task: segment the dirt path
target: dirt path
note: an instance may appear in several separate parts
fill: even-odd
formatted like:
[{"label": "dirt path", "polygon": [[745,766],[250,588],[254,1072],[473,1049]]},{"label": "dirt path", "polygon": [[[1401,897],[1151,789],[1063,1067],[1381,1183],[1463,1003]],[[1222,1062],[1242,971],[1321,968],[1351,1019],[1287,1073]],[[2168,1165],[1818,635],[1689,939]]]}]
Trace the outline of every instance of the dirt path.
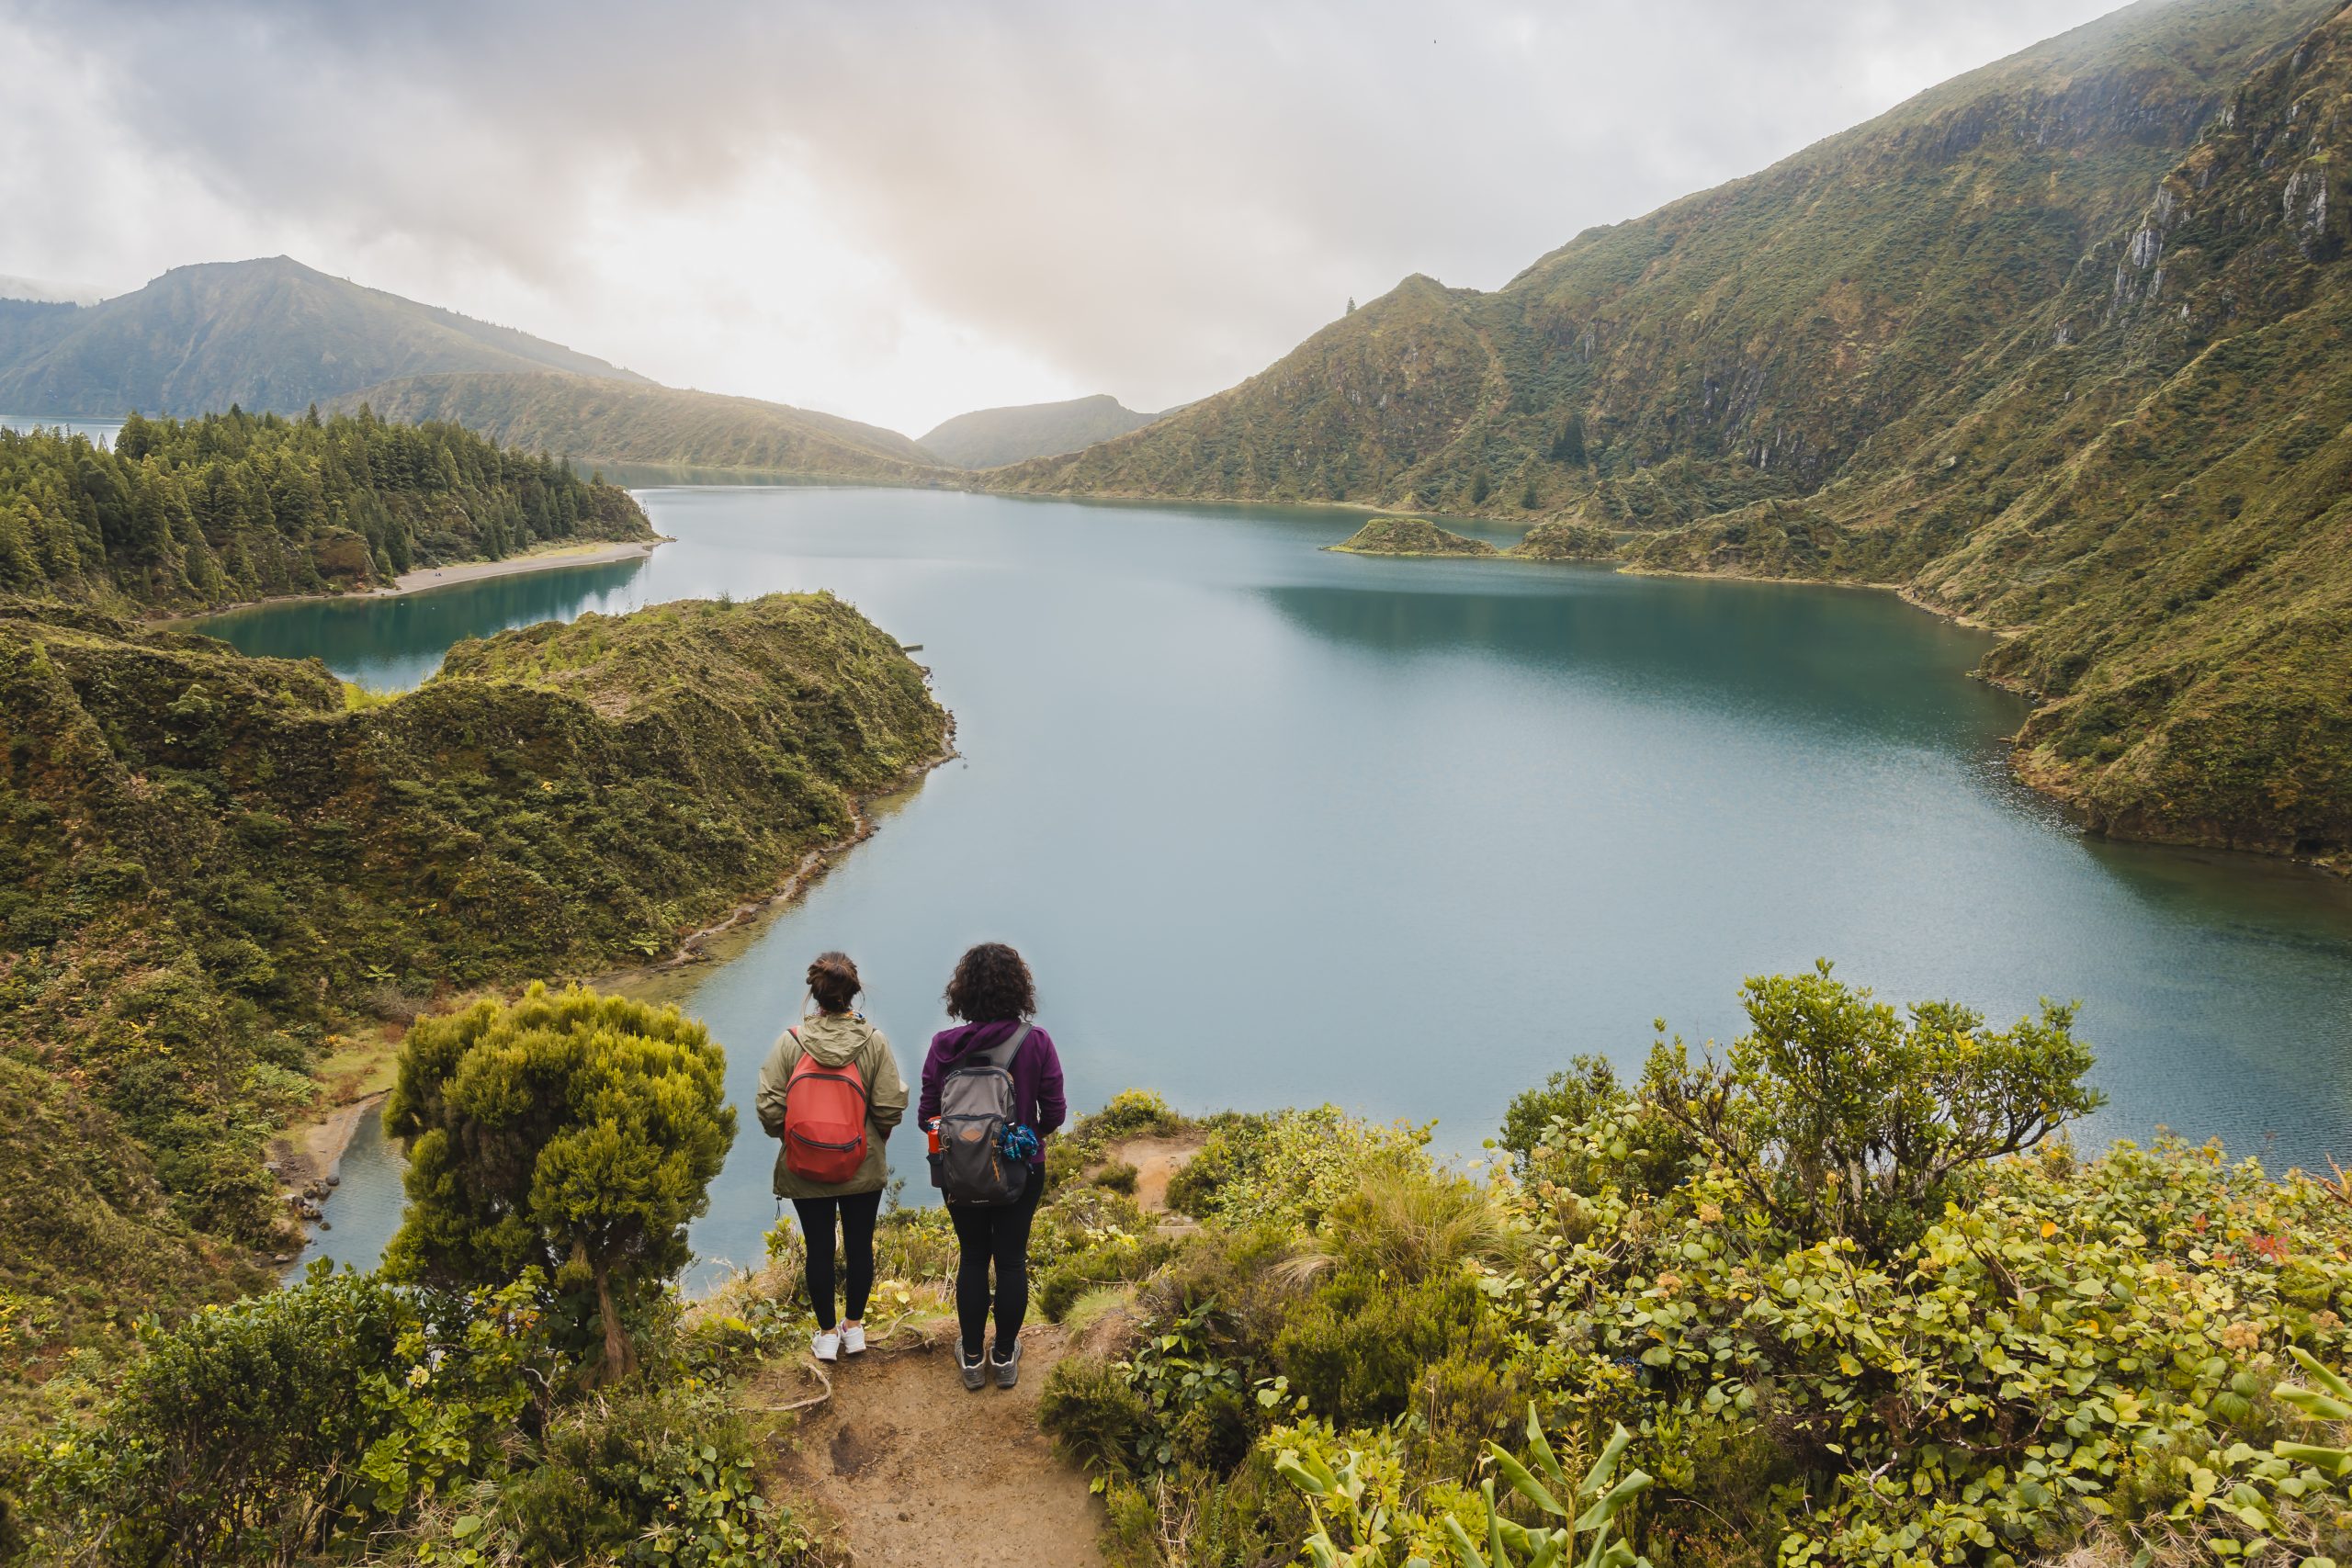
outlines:
[{"label": "dirt path", "polygon": [[1060,1328],[1035,1323],[1023,1331],[1023,1362],[1017,1389],[967,1392],[956,1368],[954,1324],[943,1321],[900,1331],[890,1344],[838,1364],[831,1371],[832,1397],[802,1416],[779,1475],[796,1502],[813,1505],[834,1522],[832,1530],[854,1568],[1102,1568],[1097,1539],[1103,1515],[1081,1472],[1058,1461],[1036,1423],[1037,1393],[1067,1347]]},{"label": "dirt path", "polygon": [[[1037,1423],[1037,1398],[1049,1372],[1072,1348],[1062,1327],[1034,1321],[1022,1331],[1023,1363],[1016,1389],[965,1391],[956,1368],[954,1322],[944,1317],[901,1326],[865,1355],[831,1369],[831,1396],[800,1414],[771,1477],[795,1506],[822,1516],[824,1536],[854,1568],[1102,1568],[1098,1540],[1104,1516],[1081,1471],[1058,1460]],[[1199,1151],[1200,1136],[1128,1139],[1103,1151],[1107,1159],[1136,1167],[1138,1203],[1148,1213],[1164,1213],[1168,1180]],[[809,1397],[820,1389],[808,1362],[784,1361],[747,1392],[752,1403],[781,1408]]]},{"label": "dirt path", "polygon": [[1147,1213],[1161,1213],[1167,1211],[1166,1195],[1170,1179],[1198,1153],[1204,1139],[1196,1134],[1172,1138],[1138,1137],[1112,1145],[1106,1152],[1110,1160],[1134,1165],[1137,1171],[1136,1201]]}]

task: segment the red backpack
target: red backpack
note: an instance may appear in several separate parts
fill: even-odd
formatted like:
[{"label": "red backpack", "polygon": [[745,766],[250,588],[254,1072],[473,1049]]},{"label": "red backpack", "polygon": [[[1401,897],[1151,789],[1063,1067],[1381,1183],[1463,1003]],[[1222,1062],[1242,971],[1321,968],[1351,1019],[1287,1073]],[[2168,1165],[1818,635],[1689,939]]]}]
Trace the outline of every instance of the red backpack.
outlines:
[{"label": "red backpack", "polygon": [[[854,1179],[866,1156],[869,1091],[854,1062],[831,1068],[819,1062],[802,1043],[802,1054],[787,1078],[784,1141],[786,1169],[811,1182],[833,1186]],[[797,1043],[801,1042],[797,1029],[789,1031]]]}]

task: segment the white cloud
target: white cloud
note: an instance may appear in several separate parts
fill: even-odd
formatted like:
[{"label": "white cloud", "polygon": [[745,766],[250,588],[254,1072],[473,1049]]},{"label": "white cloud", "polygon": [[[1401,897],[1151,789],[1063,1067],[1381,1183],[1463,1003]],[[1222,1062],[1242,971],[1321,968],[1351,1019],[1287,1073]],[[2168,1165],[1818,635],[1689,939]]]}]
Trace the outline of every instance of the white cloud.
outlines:
[{"label": "white cloud", "polygon": [[7,272],[130,285],[174,264],[286,252],[329,271],[542,333],[669,381],[813,405],[915,431],[966,407],[1108,390],[1142,408],[1196,397],[1257,370],[1340,310],[1415,271],[1491,288],[1575,232],[1760,166],[1939,79],[2094,15],[2100,0],[1848,0],[1400,4],[1276,0],[1128,5],[1031,0],[1000,6],[537,3],[347,7],[252,0],[198,7],[115,0],[0,0],[0,209],[19,215],[0,252]]}]

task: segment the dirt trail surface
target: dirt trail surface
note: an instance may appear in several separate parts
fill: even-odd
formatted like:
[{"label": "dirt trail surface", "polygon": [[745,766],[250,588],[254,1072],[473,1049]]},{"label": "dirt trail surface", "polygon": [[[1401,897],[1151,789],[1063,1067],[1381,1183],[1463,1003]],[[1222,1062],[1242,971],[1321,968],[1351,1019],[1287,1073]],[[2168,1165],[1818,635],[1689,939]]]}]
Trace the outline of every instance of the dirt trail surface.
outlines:
[{"label": "dirt trail surface", "polygon": [[1148,1214],[1167,1212],[1166,1194],[1171,1179],[1198,1153],[1203,1140],[1197,1134],[1172,1138],[1138,1137],[1114,1144],[1106,1152],[1111,1160],[1134,1165],[1137,1169],[1136,1202]]},{"label": "dirt trail surface", "polygon": [[956,1371],[952,1322],[900,1330],[890,1342],[831,1368],[832,1397],[802,1415],[780,1472],[793,1497],[831,1517],[847,1564],[872,1568],[1102,1568],[1097,1539],[1102,1515],[1082,1472],[1058,1460],[1037,1425],[1037,1393],[1067,1348],[1061,1329],[1034,1323],[1023,1331],[1023,1361],[1017,1388],[967,1392]]}]

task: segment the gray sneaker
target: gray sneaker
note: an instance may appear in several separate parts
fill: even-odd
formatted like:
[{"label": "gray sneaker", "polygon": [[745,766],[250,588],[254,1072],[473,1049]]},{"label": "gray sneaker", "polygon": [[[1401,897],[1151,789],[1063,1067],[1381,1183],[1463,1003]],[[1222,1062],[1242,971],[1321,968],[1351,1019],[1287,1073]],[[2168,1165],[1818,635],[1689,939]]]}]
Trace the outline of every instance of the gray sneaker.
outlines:
[{"label": "gray sneaker", "polygon": [[965,1387],[969,1391],[978,1391],[984,1386],[986,1376],[986,1363],[983,1358],[977,1357],[967,1359],[958,1343],[956,1349],[958,1363]]},{"label": "gray sneaker", "polygon": [[995,1373],[998,1384],[1001,1389],[1011,1389],[1016,1386],[1022,1354],[1020,1344],[1017,1337],[1013,1344],[1012,1358],[1007,1359],[991,1357],[990,1364]]}]

